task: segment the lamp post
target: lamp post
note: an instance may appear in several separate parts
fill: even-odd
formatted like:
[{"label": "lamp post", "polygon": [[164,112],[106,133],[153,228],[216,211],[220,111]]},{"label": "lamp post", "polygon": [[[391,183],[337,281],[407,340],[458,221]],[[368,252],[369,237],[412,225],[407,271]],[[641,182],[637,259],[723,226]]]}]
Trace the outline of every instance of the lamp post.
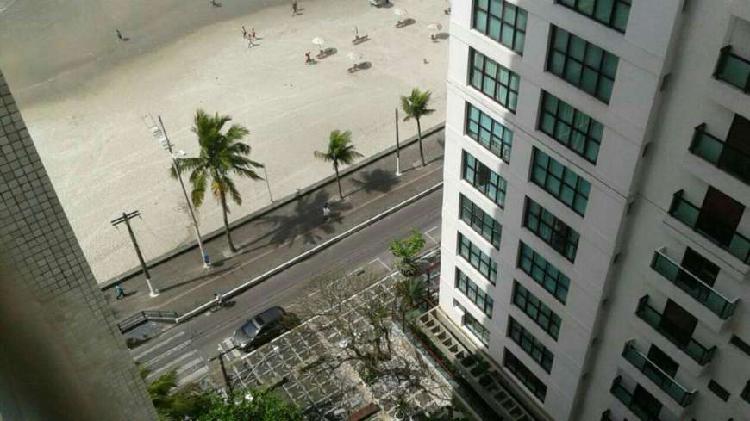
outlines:
[{"label": "lamp post", "polygon": [[273,203],[273,198],[269,180],[268,179],[268,178],[266,166],[265,164],[262,166],[264,174],[264,178],[267,188],[271,203]]},{"label": "lamp post", "polygon": [[162,119],[158,115],[158,126],[152,126],[152,132],[154,137],[165,150],[169,152],[173,169],[180,184],[193,225],[204,269],[211,268],[209,256],[204,247],[197,219],[191,202],[188,195],[176,158],[184,155],[184,151],[173,152],[173,145],[167,135]]},{"label": "lamp post", "polygon": [[130,220],[136,217],[140,217],[140,212],[137,210],[129,213],[123,212],[121,216],[110,221],[111,223],[116,229],[119,224],[124,223],[126,224],[129,235],[143,272],[145,277],[150,297],[155,297],[159,295],[159,290],[153,287],[147,265],[141,251],[133,230],[130,224]]},{"label": "lamp post", "polygon": [[402,174],[400,170],[400,155],[399,132],[399,127],[398,108],[395,108],[395,113],[396,135],[396,177],[400,177]]}]

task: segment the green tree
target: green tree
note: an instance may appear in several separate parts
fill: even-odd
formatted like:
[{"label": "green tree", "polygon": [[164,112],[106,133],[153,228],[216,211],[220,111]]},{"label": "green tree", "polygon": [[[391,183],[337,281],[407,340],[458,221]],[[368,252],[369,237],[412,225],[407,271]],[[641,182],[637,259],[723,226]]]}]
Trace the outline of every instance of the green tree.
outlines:
[{"label": "green tree", "polygon": [[[227,201],[227,195],[239,206],[242,202],[242,198],[236,187],[231,175],[236,175],[257,180],[262,179],[254,169],[263,167],[263,165],[250,159],[251,146],[239,141],[249,133],[248,129],[240,125],[233,124],[223,133],[224,126],[232,119],[228,116],[221,116],[217,113],[213,116],[207,115],[203,110],[199,109],[196,114],[192,130],[197,136],[200,149],[199,157],[193,158],[180,158],[176,160],[178,171],[190,171],[190,181],[192,185],[191,199],[195,207],[200,207],[203,202],[207,186],[210,182],[211,191],[221,206],[224,226],[229,247],[232,252],[237,251],[231,237],[228,220],[229,209]],[[173,167],[171,173],[173,177],[177,175]]]},{"label": "green tree", "polygon": [[175,370],[158,377],[155,381],[148,385],[147,390],[161,420],[169,421],[174,420],[182,420],[186,418],[195,419],[209,410],[214,396],[200,390],[196,384],[188,385],[182,388],[177,388],[177,379]]},{"label": "green tree", "polygon": [[418,133],[418,140],[422,167],[425,166],[425,160],[423,150],[421,127],[421,117],[432,114],[435,110],[428,108],[431,95],[431,91],[422,91],[415,87],[411,92],[409,96],[401,96],[402,108],[406,115],[403,121],[407,121],[413,118],[416,122]]},{"label": "green tree", "polygon": [[342,200],[344,198],[342,190],[339,172],[339,164],[346,164],[348,165],[354,162],[357,158],[364,156],[355,150],[351,137],[351,132],[347,131],[333,130],[330,134],[326,152],[314,151],[314,156],[326,162],[332,162],[336,177],[339,193]]},{"label": "green tree", "polygon": [[227,401],[217,395],[212,396],[210,408],[206,413],[200,415],[196,420],[200,421],[230,421],[241,420],[264,421],[301,421],[303,417],[299,407],[281,398],[278,394],[267,390],[263,391],[255,390],[248,395],[236,396],[233,401]]},{"label": "green tree", "polygon": [[418,273],[418,268],[416,264],[416,258],[423,248],[425,244],[425,240],[421,232],[413,230],[410,236],[400,240],[394,240],[391,242],[389,247],[391,252],[398,260],[398,266],[403,276],[413,276]]}]

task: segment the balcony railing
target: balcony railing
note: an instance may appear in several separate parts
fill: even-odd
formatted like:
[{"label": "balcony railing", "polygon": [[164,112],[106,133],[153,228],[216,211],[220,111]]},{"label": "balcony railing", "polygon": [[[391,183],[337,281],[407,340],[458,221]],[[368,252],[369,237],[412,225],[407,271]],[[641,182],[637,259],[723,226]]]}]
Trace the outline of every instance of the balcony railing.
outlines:
[{"label": "balcony railing", "polygon": [[635,314],[686,354],[702,366],[711,361],[716,350],[716,346],[709,348],[701,344],[693,338],[684,343],[672,332],[661,324],[663,315],[649,305],[648,300],[649,296],[645,295],[640,300]]},{"label": "balcony railing", "polygon": [[657,366],[644,355],[635,348],[631,339],[625,346],[622,353],[623,357],[635,367],[681,406],[686,407],[692,403],[695,395],[695,391],[689,391],[679,384],[671,377]]},{"label": "balcony railing", "polygon": [[715,314],[721,319],[726,320],[734,314],[737,300],[731,301],[722,295],[660,251],[656,251],[653,256],[651,267],[658,273],[692,297]]},{"label": "balcony railing", "polygon": [[717,167],[722,170],[746,183],[750,184],[750,156],[745,152],[726,143],[722,140],[710,134],[706,130],[706,124],[704,123],[696,127],[694,134],[689,150],[692,153]]},{"label": "balcony railing", "polygon": [[610,392],[624,405],[642,421],[660,421],[659,417],[649,414],[645,409],[640,406],[640,403],[633,399],[633,394],[624,387],[621,383],[621,376],[617,376],[610,389]]},{"label": "balcony railing", "polygon": [[729,45],[722,48],[720,55],[714,74],[716,78],[732,85],[740,89],[746,93],[750,93],[750,61],[732,53],[732,47]]},{"label": "balcony railing", "polygon": [[[684,190],[679,190],[673,195],[673,199],[670,207],[669,214],[701,235],[718,246],[725,250],[745,263],[750,263],[750,239],[736,231],[727,245],[719,241],[708,233],[698,228],[697,223],[701,209],[683,198]],[[715,224],[722,224],[718,220]]]}]

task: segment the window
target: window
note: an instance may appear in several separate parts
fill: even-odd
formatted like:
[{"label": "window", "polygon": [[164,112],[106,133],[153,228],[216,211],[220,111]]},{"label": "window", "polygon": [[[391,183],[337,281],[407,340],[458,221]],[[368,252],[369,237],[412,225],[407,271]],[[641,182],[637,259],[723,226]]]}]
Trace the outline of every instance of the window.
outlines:
[{"label": "window", "polygon": [[573,263],[576,256],[579,237],[578,233],[562,221],[557,218],[544,208],[528,197],[526,199],[526,210],[524,218],[524,226],[567,259]]},{"label": "window", "polygon": [[539,130],[550,136],[558,142],[593,164],[596,164],[603,134],[603,125],[589,116],[553,95],[543,90],[542,94],[539,124]]},{"label": "window", "polygon": [[500,207],[504,206],[505,195],[506,191],[506,180],[495,172],[491,170],[480,161],[470,154],[464,151],[463,154],[463,168],[462,175],[463,179],[469,183],[485,196],[491,200]]},{"label": "window", "polygon": [[516,379],[520,382],[535,396],[541,401],[544,402],[546,395],[547,389],[543,382],[538,378],[519,360],[509,351],[505,348],[504,353],[503,364],[506,369],[511,372]]},{"label": "window", "polygon": [[570,279],[538,253],[521,241],[519,244],[519,251],[517,265],[522,270],[541,286],[556,298],[561,303],[565,305],[570,283]]},{"label": "window", "polygon": [[708,384],[708,389],[714,393],[719,398],[726,402],[731,394],[727,390],[714,380],[710,380]]},{"label": "window", "polygon": [[520,54],[523,52],[525,37],[527,18],[527,11],[503,0],[474,0],[473,28],[514,51]]},{"label": "window", "polygon": [[557,340],[559,335],[561,321],[560,317],[556,314],[545,304],[519,283],[514,281],[512,297],[512,303],[520,309],[541,328],[550,335],[553,339]]},{"label": "window", "polygon": [[733,345],[749,356],[750,356],[750,344],[742,340],[742,339],[735,335],[733,335],[730,340],[729,343]]},{"label": "window", "polygon": [[531,172],[531,181],[535,183],[581,216],[584,216],[591,188],[591,184],[571,170],[538,149],[534,148],[532,155],[533,166]]},{"label": "window", "polygon": [[509,162],[513,136],[513,131],[495,120],[478,108],[467,102],[466,129],[466,134],[507,163]]},{"label": "window", "polygon": [[500,245],[502,230],[501,224],[495,220],[492,216],[486,213],[478,206],[462,194],[460,194],[460,208],[459,210],[460,218],[476,232],[491,243],[498,250]]},{"label": "window", "polygon": [[476,319],[470,314],[466,313],[464,316],[463,324],[483,345],[488,346],[489,344],[489,330],[485,327]]},{"label": "window", "polygon": [[489,256],[484,253],[467,238],[459,232],[458,235],[458,254],[462,257],[473,267],[478,271],[490,282],[495,285],[497,274],[497,265]]},{"label": "window", "polygon": [[552,26],[552,34],[547,61],[547,70],[607,104],[609,103],[615,79],[618,62],[618,57],[558,27]]},{"label": "window", "polygon": [[553,354],[516,320],[509,316],[509,320],[507,336],[509,337],[518,345],[549,374],[551,371],[553,360]]},{"label": "window", "polygon": [[456,268],[455,288],[460,291],[486,315],[490,318],[492,317],[493,304],[494,302],[492,298],[483,291],[479,289],[477,285],[467,276],[460,269]]},{"label": "window", "polygon": [[750,61],[733,53],[731,44],[722,48],[721,52],[714,74],[717,79],[724,81],[742,90],[746,93],[750,93]]},{"label": "window", "polygon": [[620,32],[625,33],[629,17],[629,13],[631,4],[631,0],[557,0],[558,3],[569,8],[594,20]]},{"label": "window", "polygon": [[473,49],[470,50],[469,82],[472,87],[482,92],[513,113],[515,113],[517,102],[520,79],[518,75],[494,61]]}]

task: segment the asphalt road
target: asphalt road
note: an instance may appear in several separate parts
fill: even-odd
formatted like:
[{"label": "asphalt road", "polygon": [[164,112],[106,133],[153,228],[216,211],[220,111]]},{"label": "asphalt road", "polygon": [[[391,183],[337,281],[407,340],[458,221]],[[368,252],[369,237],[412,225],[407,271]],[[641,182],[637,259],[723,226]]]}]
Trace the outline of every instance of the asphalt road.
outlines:
[{"label": "asphalt road", "polygon": [[[361,268],[374,272],[388,273],[393,267],[393,260],[387,246],[392,239],[405,237],[413,228],[425,234],[428,248],[440,242],[440,219],[442,199],[442,190],[438,190],[413,204],[347,238],[305,261],[277,275],[236,297],[232,306],[200,315],[185,323],[167,330],[147,343],[133,350],[133,355],[152,370],[156,375],[169,369],[178,369],[178,376],[190,381],[198,379],[209,371],[205,366],[209,358],[215,356],[220,343],[224,342],[241,323],[254,314],[274,305],[287,306],[291,303],[302,300],[314,290],[311,282],[316,276],[349,273]],[[237,357],[239,351],[235,351],[232,356]]]}]

